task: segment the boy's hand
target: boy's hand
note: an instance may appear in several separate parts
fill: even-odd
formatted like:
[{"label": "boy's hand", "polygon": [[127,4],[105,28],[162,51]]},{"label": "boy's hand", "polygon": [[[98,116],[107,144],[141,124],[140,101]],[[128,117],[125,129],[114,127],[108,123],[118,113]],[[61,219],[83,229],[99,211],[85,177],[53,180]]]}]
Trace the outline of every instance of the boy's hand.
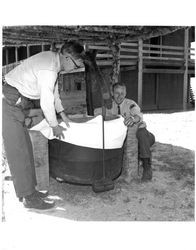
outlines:
[{"label": "boy's hand", "polygon": [[132,116],[125,118],[124,123],[126,126],[133,126],[133,125],[135,121],[133,116]]}]

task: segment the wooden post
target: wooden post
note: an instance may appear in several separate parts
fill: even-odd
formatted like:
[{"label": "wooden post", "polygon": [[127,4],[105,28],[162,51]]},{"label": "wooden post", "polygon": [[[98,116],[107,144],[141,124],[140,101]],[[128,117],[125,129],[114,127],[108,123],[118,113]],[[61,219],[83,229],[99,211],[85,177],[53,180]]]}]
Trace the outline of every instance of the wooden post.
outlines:
[{"label": "wooden post", "polygon": [[30,47],[31,46],[27,45],[27,58],[30,57]]},{"label": "wooden post", "polygon": [[6,65],[10,64],[9,63],[8,50],[7,46],[5,49],[5,55],[6,59],[5,57],[6,61]]},{"label": "wooden post", "polygon": [[159,109],[159,75],[160,74],[156,73],[156,83],[155,81],[156,85],[156,96],[155,99],[156,97],[155,102],[157,109]]},{"label": "wooden post", "polygon": [[142,108],[142,95],[143,79],[143,60],[142,56],[143,43],[142,39],[139,39],[138,44],[138,101],[137,101],[139,106],[140,106],[141,110]]},{"label": "wooden post", "polygon": [[119,79],[120,77],[120,43],[115,41],[114,43],[114,41],[110,41],[109,44],[109,48],[111,49],[112,57],[112,74],[111,78],[112,82],[112,85],[116,83],[121,79]]},{"label": "wooden post", "polygon": [[188,83],[188,52],[189,36],[189,28],[186,28],[184,32],[184,73],[183,90],[183,110],[186,110],[187,108],[187,99]]},{"label": "wooden post", "polygon": [[46,49],[44,49],[44,44],[41,44],[41,50],[42,52]]},{"label": "wooden post", "polygon": [[15,47],[15,62],[18,62],[18,47]]},{"label": "wooden post", "polygon": [[142,39],[139,39],[138,44],[138,104],[142,109],[142,96],[143,74],[143,62],[142,53],[143,43]]}]

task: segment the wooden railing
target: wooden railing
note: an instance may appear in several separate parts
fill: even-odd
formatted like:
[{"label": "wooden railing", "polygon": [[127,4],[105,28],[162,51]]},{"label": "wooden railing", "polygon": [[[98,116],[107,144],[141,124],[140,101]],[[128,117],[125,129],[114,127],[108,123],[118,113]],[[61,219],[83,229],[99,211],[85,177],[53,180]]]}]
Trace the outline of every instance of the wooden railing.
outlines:
[{"label": "wooden railing", "polygon": [[[157,45],[147,44],[143,43],[142,50],[140,55],[144,61],[144,62],[148,62],[149,60],[163,62],[178,62],[183,64],[185,60],[185,48],[181,46],[175,46]],[[121,43],[120,56],[120,62],[121,66],[131,65],[135,65],[139,59],[139,48],[138,43]],[[88,45],[88,50],[97,50],[97,55],[96,57],[98,66],[103,66],[112,65],[112,54],[110,48],[107,46],[101,45],[103,46]],[[15,62],[11,64],[6,65],[2,67],[2,74],[5,74],[22,62],[20,60],[19,62]],[[191,59],[191,56],[195,56],[195,49],[191,48],[188,48],[188,63],[194,63],[194,59]]]},{"label": "wooden railing", "polygon": [[[172,62],[174,61],[183,63],[184,62],[185,54],[185,48],[181,46],[175,46],[157,45],[147,44],[143,43],[142,50],[142,58],[144,61],[151,60],[165,61]],[[121,43],[120,56],[120,61],[121,65],[127,65],[131,64],[132,66],[133,62],[140,60],[139,59],[139,54],[138,43]],[[113,62],[111,62],[112,55],[108,46],[89,46],[88,48],[91,50],[97,50],[97,63],[100,65],[109,65]],[[191,56],[195,56],[195,49],[191,48],[188,48],[188,61],[194,63],[194,59],[191,59]]]},{"label": "wooden railing", "polygon": [[2,75],[4,76],[6,74],[18,65],[23,61],[17,61],[19,62],[10,63],[12,64],[4,65],[2,68]]}]

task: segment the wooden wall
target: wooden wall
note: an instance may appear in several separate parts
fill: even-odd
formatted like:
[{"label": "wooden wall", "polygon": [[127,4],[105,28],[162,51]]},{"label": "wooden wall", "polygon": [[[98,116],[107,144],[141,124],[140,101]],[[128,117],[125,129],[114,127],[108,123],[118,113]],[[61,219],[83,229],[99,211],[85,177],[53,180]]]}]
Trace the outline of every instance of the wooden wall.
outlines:
[{"label": "wooden wall", "polygon": [[[183,97],[183,74],[143,74],[143,99],[142,97],[143,105],[142,110],[147,111],[151,110],[176,109],[182,109]],[[121,72],[121,81],[125,83],[127,88],[127,98],[132,99],[137,102],[137,97],[138,75],[136,70],[130,71]]]},{"label": "wooden wall", "polygon": [[182,109],[183,107],[183,74],[159,74],[159,82],[158,101],[158,109]]}]

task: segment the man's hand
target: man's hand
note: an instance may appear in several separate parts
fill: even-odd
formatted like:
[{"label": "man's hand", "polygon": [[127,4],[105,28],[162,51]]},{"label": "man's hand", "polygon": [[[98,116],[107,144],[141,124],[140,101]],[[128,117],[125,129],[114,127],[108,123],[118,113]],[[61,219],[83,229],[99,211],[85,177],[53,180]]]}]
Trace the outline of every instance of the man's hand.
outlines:
[{"label": "man's hand", "polygon": [[52,127],[54,136],[58,138],[59,139],[63,138],[64,139],[65,138],[63,132],[63,131],[67,131],[65,130],[67,129],[59,125],[55,126],[57,127]]},{"label": "man's hand", "polygon": [[71,126],[69,125],[70,119],[66,116],[64,112],[62,111],[60,114],[60,115],[62,119],[64,123],[65,121],[66,126],[69,127]]}]

